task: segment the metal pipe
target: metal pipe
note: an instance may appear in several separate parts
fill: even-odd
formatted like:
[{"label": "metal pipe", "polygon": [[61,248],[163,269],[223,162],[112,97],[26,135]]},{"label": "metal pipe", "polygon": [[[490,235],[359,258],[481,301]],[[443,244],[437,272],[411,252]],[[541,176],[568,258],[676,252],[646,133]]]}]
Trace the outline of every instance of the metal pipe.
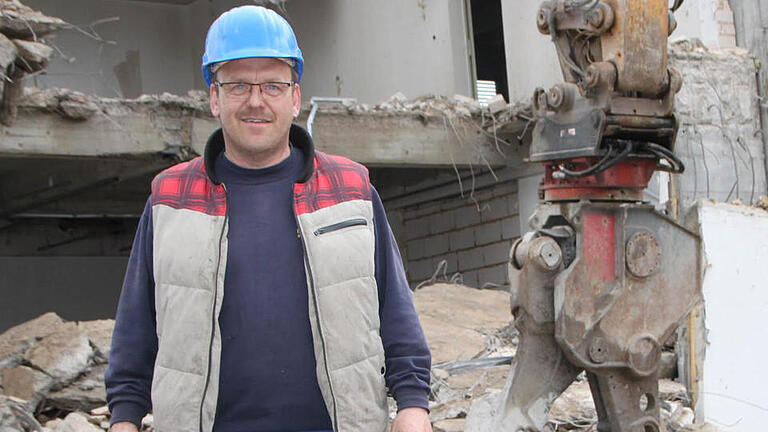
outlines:
[{"label": "metal pipe", "polygon": [[319,103],[338,103],[342,104],[347,103],[355,103],[358,101],[353,98],[327,97],[312,97],[310,100],[311,110],[307,120],[307,130],[310,136],[313,136],[312,132],[313,122],[319,107]]}]

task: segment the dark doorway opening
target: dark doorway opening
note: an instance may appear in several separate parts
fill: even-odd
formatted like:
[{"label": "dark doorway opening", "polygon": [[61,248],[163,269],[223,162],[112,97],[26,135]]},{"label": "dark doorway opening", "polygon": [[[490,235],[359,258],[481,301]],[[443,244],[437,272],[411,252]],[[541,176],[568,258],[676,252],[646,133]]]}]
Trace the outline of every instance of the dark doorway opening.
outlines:
[{"label": "dark doorway opening", "polygon": [[501,0],[471,0],[471,10],[475,56],[477,80],[495,82],[496,92],[502,94],[505,100],[509,101],[503,27],[502,18]]}]

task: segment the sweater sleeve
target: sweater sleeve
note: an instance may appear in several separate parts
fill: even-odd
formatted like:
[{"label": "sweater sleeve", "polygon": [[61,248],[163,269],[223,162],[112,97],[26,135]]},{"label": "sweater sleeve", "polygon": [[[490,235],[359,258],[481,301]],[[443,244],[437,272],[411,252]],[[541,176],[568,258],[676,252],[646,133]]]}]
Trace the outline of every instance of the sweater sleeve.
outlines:
[{"label": "sweater sleeve", "polygon": [[127,421],[134,423],[140,428],[142,416],[151,411],[151,399],[150,395],[154,364],[158,345],[156,333],[152,241],[152,214],[150,201],[148,201],[139,222],[128,264],[117,311],[111,349],[105,379],[107,400],[111,414],[111,423]]},{"label": "sweater sleeve", "polygon": [[412,299],[412,294],[406,278],[400,253],[388,222],[382,202],[376,190],[372,187],[372,197],[374,213],[375,239],[375,274],[379,292],[381,335],[386,357],[386,384],[396,401],[399,410],[410,407],[420,407],[428,410],[428,399],[430,387],[431,356]]}]

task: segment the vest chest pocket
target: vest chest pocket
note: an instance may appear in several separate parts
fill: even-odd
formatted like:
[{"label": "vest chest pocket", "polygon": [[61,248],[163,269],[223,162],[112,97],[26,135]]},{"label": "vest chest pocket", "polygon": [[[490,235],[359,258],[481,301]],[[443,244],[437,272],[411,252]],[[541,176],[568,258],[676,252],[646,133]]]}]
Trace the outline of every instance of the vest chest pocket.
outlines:
[{"label": "vest chest pocket", "polygon": [[326,221],[310,231],[312,233],[306,241],[313,273],[317,284],[320,289],[330,285],[352,279],[364,277],[374,277],[374,232],[371,220],[364,217],[348,216],[336,221]]},{"label": "vest chest pocket", "polygon": [[367,226],[368,222],[365,218],[354,218],[321,227],[314,230],[313,234],[316,236],[329,233],[351,227],[360,226]]}]

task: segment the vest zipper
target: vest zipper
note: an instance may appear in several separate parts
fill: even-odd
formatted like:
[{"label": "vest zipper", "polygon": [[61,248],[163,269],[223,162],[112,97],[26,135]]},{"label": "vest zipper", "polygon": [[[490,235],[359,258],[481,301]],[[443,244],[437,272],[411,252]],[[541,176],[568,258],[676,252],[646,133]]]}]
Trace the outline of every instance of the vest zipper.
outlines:
[{"label": "vest zipper", "polygon": [[[209,342],[208,362],[199,412],[199,432],[203,432],[203,418],[204,404],[207,394],[207,390],[210,380],[213,344],[215,336],[216,316],[216,308],[218,289],[218,282],[221,263],[221,258],[222,254],[221,250],[222,244],[228,221],[228,205],[225,208],[224,222],[219,237],[219,250],[215,274],[214,277],[214,291],[213,304],[211,314],[211,332]],[[227,191],[225,186],[222,182],[225,194],[225,200],[227,197]]]},{"label": "vest zipper", "polygon": [[[315,308],[315,313],[317,321],[317,325],[318,331],[322,345],[323,358],[324,362],[324,367],[327,378],[332,401],[333,401],[333,417],[332,421],[334,426],[334,431],[339,429],[337,410],[337,403],[335,398],[331,376],[328,365],[328,361],[325,337],[324,338],[322,327],[320,320],[319,306],[310,264],[309,261],[306,244],[304,240],[304,236],[300,235],[302,245],[305,265],[307,273],[309,286],[312,293],[312,298]],[[294,208],[294,214],[299,232],[300,230],[300,222]]]},{"label": "vest zipper", "polygon": [[343,229],[344,228],[355,226],[367,226],[367,220],[363,218],[356,218],[336,223],[316,229],[313,233],[317,236],[327,233]]}]

